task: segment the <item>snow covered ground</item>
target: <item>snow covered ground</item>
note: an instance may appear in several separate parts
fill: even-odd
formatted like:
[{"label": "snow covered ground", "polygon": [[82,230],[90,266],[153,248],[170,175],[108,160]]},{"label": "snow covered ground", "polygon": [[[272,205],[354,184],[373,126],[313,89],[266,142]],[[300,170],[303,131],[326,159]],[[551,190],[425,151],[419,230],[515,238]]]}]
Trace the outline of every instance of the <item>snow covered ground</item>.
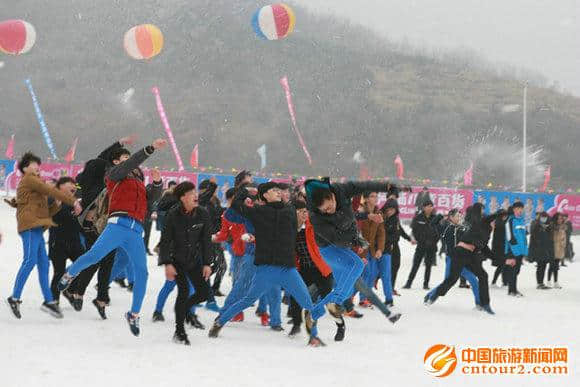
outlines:
[{"label": "snow covered ground", "polygon": [[[173,293],[165,310],[166,322],[153,324],[150,319],[157,293],[164,280],[163,271],[156,266],[156,258],[149,258],[150,273],[141,326],[143,335],[137,339],[131,335],[121,315],[129,308],[131,294],[114,285],[111,290],[112,305],[108,310],[109,319],[102,322],[90,302],[96,293],[91,284],[82,313],[77,313],[64,301],[65,319],[57,320],[40,311],[41,295],[35,271],[31,274],[23,295],[22,320],[15,320],[4,301],[11,293],[14,278],[21,261],[22,247],[16,231],[14,212],[4,205],[0,209],[0,230],[4,233],[0,248],[0,293],[3,304],[0,308],[0,385],[5,387],[26,386],[194,386],[364,386],[495,385],[526,386],[545,385],[578,386],[580,318],[580,263],[574,263],[560,271],[562,290],[535,290],[535,266],[526,263],[520,276],[520,289],[526,296],[522,299],[508,298],[506,289],[491,289],[492,305],[498,315],[493,317],[474,311],[471,291],[456,288],[430,308],[423,306],[422,267],[412,290],[401,291],[402,296],[395,299],[398,309],[405,314],[394,327],[375,310],[363,310],[364,318],[360,320],[347,319],[347,337],[343,343],[333,343],[334,325],[327,316],[320,323],[321,338],[329,345],[325,348],[307,348],[305,335],[293,340],[261,326],[251,311],[246,314],[246,322],[227,325],[217,340],[209,340],[207,331],[189,330],[192,347],[177,346],[171,342],[173,331]],[[569,346],[569,376],[466,376],[456,371],[448,377],[439,379],[426,373],[422,359],[428,347],[440,343],[452,345],[519,347]],[[403,261],[398,280],[399,288],[408,275],[413,248],[403,240]],[[433,271],[432,287],[442,280],[444,264],[440,259]],[[200,318],[208,327],[215,317],[214,313],[203,310]],[[580,237],[575,237],[576,246],[580,246]],[[494,272],[486,263],[490,275]],[[229,278],[224,287],[229,289]]]}]

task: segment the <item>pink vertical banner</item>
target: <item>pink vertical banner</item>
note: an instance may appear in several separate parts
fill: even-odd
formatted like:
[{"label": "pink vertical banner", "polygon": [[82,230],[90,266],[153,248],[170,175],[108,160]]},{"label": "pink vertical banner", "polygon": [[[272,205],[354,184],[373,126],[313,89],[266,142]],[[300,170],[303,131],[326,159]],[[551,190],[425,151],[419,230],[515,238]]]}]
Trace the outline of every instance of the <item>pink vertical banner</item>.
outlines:
[{"label": "pink vertical banner", "polygon": [[296,116],[291,94],[289,83],[286,76],[282,78],[281,77],[280,82],[285,92],[288,105],[289,112],[291,117],[293,129],[297,136],[301,146],[303,150],[310,165],[312,165],[312,159],[307,148],[301,133],[297,126]]},{"label": "pink vertical banner", "polygon": [[173,134],[169,124],[167,116],[163,106],[158,87],[153,87],[152,91],[155,96],[157,108],[160,118],[172,147],[173,152],[175,156],[179,172],[180,171],[184,171],[184,166],[181,157],[177,148]]}]

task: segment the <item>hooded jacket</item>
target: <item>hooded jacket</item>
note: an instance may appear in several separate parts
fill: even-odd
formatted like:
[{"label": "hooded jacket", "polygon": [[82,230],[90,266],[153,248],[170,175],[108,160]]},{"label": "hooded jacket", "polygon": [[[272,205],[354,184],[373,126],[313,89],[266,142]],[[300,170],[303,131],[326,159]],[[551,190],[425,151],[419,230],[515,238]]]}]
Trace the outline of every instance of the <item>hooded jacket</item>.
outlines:
[{"label": "hooded jacket", "polygon": [[[309,211],[310,219],[314,229],[317,244],[322,248],[332,245],[347,248],[360,245],[358,237],[358,230],[351,201],[354,196],[363,194],[365,192],[387,192],[391,187],[390,183],[380,182],[358,182],[338,183],[330,184],[329,178],[322,180],[306,180],[305,185],[307,196],[307,206]],[[312,204],[312,195],[315,190],[322,188],[328,189],[335,195],[336,201],[336,211],[332,214],[323,214]]]}]

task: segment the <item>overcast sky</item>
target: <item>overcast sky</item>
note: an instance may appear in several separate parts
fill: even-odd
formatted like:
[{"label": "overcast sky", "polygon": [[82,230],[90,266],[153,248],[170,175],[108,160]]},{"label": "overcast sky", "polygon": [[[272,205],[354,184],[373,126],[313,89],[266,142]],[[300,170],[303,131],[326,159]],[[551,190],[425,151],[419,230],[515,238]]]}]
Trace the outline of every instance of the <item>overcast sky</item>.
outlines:
[{"label": "overcast sky", "polygon": [[292,0],[297,3],[317,11],[339,15],[368,26],[396,41],[406,38],[418,46],[450,48],[467,47],[476,51],[492,62],[508,63],[538,71],[550,79],[559,81],[561,87],[580,97],[580,0]]}]

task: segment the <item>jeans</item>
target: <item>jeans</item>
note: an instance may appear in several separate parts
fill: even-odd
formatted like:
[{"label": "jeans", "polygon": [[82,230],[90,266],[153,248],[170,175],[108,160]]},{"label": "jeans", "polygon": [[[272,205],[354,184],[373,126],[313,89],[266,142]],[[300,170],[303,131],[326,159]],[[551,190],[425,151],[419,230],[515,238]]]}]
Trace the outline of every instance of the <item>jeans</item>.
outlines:
[{"label": "jeans", "polygon": [[[287,292],[291,294],[301,307],[312,312],[312,316],[315,320],[325,313],[324,308],[316,313],[310,295],[306,286],[299,274],[296,268],[292,268],[267,265],[258,266],[250,288],[246,295],[223,311],[218,318],[218,322],[222,327],[236,315],[253,304],[258,298],[274,287],[279,286],[283,287]],[[315,326],[312,332],[312,336],[317,336],[317,330]]]},{"label": "jeans", "polygon": [[122,257],[127,259],[132,266],[135,278],[133,290],[133,299],[131,310],[132,314],[138,314],[141,308],[146,290],[148,276],[145,247],[142,236],[143,228],[139,222],[129,217],[118,217],[109,219],[109,222],[102,233],[91,248],[74,263],[68,269],[68,273],[73,276],[77,276],[81,271],[88,267],[97,263],[111,251],[116,249],[123,251]]},{"label": "jeans", "polygon": [[49,259],[46,250],[43,233],[44,229],[41,227],[36,228],[24,231],[20,234],[23,244],[24,256],[23,261],[16,277],[12,294],[12,298],[19,300],[20,299],[26,282],[33,268],[37,266],[38,277],[43,296],[46,302],[53,302],[53,297],[49,282]]}]

